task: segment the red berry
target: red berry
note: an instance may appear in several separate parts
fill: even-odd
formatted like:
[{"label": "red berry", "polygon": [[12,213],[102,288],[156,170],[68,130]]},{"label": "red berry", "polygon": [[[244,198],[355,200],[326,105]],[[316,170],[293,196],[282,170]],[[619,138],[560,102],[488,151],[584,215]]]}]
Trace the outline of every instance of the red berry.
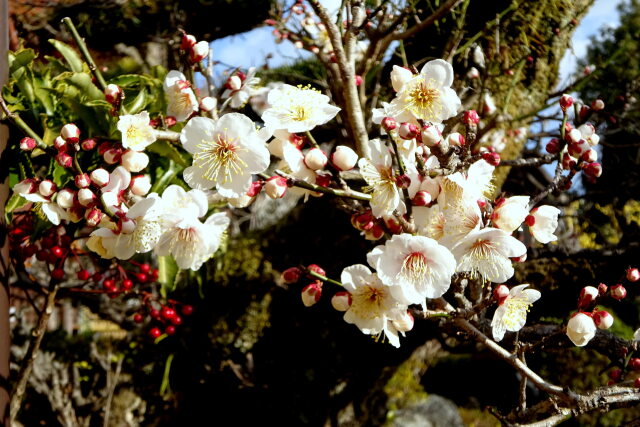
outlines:
[{"label": "red berry", "polygon": [[51,273],[51,277],[57,280],[61,280],[64,278],[65,274],[64,270],[61,268],[54,268]]},{"label": "red berry", "polygon": [[112,279],[106,279],[105,281],[104,279],[103,285],[104,289],[108,291],[115,291],[116,289],[115,281]]},{"label": "red berry", "polygon": [[97,272],[95,273],[94,273],[92,277],[93,281],[98,282],[102,280],[103,275],[101,273]]},{"label": "red berry", "polygon": [[77,276],[78,279],[84,281],[89,279],[91,275],[90,274],[87,270],[83,269],[83,270],[78,271]]},{"label": "red berry", "polygon": [[148,275],[144,273],[136,273],[135,276],[137,280],[141,283],[145,283],[148,279]]},{"label": "red berry", "polygon": [[142,314],[138,313],[136,313],[133,318],[133,321],[136,323],[142,323],[144,319],[144,316]]},{"label": "red berry", "polygon": [[41,250],[37,252],[36,255],[37,260],[42,261],[43,261],[47,260],[48,256],[48,254],[46,251],[42,250]]},{"label": "red berry", "polygon": [[161,313],[162,317],[168,320],[169,320],[176,316],[176,313],[174,309],[170,307],[165,306],[163,307],[162,308]]},{"label": "red berry", "polygon": [[175,326],[170,325],[165,328],[165,333],[168,335],[173,335],[175,332],[176,331]]},{"label": "red berry", "polygon": [[149,335],[154,339],[156,339],[161,336],[161,332],[159,328],[155,327],[149,331]]},{"label": "red berry", "polygon": [[131,279],[126,279],[122,281],[122,286],[121,286],[123,290],[131,290],[133,287],[133,281],[129,280]]},{"label": "red berry", "polygon": [[182,323],[182,318],[180,316],[176,315],[170,319],[172,324],[177,325],[181,325]]},{"label": "red berry", "polygon": [[149,264],[147,263],[143,263],[145,264],[141,264],[139,267],[140,272],[145,273],[149,273],[149,272],[151,268]]},{"label": "red berry", "polygon": [[184,305],[181,310],[181,311],[184,316],[188,316],[192,314],[194,309],[193,306],[189,305]]},{"label": "red berry", "polygon": [[640,370],[640,358],[631,358],[629,362],[629,366],[634,370]]},{"label": "red berry", "polygon": [[159,274],[159,270],[157,269],[153,269],[150,274],[149,280],[152,281],[157,281],[158,279]]},{"label": "red berry", "polygon": [[159,319],[160,317],[160,312],[158,310],[154,309],[152,309],[149,313],[150,317],[152,317],[154,319]]},{"label": "red berry", "polygon": [[634,380],[634,387],[639,388],[640,388],[640,377],[639,377]]}]

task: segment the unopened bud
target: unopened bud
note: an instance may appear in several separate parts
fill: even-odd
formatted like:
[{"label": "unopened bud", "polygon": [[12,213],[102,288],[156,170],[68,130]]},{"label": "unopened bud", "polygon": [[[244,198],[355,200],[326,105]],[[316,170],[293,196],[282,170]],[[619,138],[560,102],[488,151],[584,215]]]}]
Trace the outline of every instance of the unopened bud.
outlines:
[{"label": "unopened bud", "polygon": [[389,132],[396,129],[397,125],[397,123],[394,118],[388,117],[384,117],[381,122],[381,125],[386,132]]},{"label": "unopened bud", "polygon": [[305,165],[310,169],[316,171],[324,168],[328,161],[328,159],[326,155],[321,149],[317,148],[312,148],[306,153],[304,160]]},{"label": "unopened bud", "polygon": [[331,303],[335,310],[343,312],[348,310],[351,305],[352,301],[352,297],[350,293],[345,291],[340,291],[335,294],[332,298]]},{"label": "unopened bud", "polygon": [[593,163],[597,161],[598,159],[598,155],[596,150],[590,149],[586,151],[580,156],[581,160],[588,163]]},{"label": "unopened bud", "polygon": [[480,77],[480,74],[478,69],[474,67],[471,67],[467,73],[467,78],[472,79],[470,80],[476,79]]},{"label": "unopened bud", "polygon": [[282,273],[282,278],[285,283],[290,284],[295,283],[300,279],[302,275],[302,271],[298,268],[296,267],[292,267],[287,269]]},{"label": "unopened bud", "polygon": [[118,86],[114,84],[108,84],[104,91],[106,101],[112,104],[115,104],[118,100],[122,91],[122,89]]},{"label": "unopened bud", "polygon": [[427,125],[422,128],[421,133],[422,140],[424,144],[430,147],[437,145],[442,141],[442,135],[440,131],[436,126],[431,125]]},{"label": "unopened bud", "polygon": [[510,293],[509,288],[505,285],[499,285],[494,289],[493,293],[494,297],[498,302],[500,304],[502,304],[509,294]]},{"label": "unopened bud", "polygon": [[431,195],[429,192],[425,191],[418,191],[412,200],[413,205],[416,206],[426,206],[430,204],[432,200]]},{"label": "unopened bud", "polygon": [[418,134],[418,128],[415,124],[407,122],[403,122],[400,126],[398,130],[398,134],[402,139],[409,140],[416,138]]},{"label": "unopened bud", "polygon": [[579,115],[580,121],[582,121],[586,120],[589,115],[591,111],[591,110],[588,106],[584,105],[582,105],[581,109],[580,107]]},{"label": "unopened bud", "polygon": [[35,148],[37,144],[35,140],[33,138],[25,137],[20,142],[20,149],[24,151],[31,151]]},{"label": "unopened bud", "polygon": [[98,186],[99,187],[103,187],[108,184],[110,180],[110,176],[108,171],[102,168],[98,168],[91,172],[90,177],[92,182]]},{"label": "unopened bud", "polygon": [[64,152],[59,152],[55,157],[56,162],[62,167],[66,168],[70,168],[73,164],[73,158],[68,154]]},{"label": "unopened bud", "polygon": [[622,300],[623,299],[627,296],[627,292],[625,287],[619,284],[618,284],[611,287],[610,292],[612,297],[618,300]]},{"label": "unopened bud", "polygon": [[369,229],[365,231],[365,239],[372,241],[375,241],[381,239],[384,235],[384,231],[383,227],[379,224],[376,223]]},{"label": "unopened bud", "polygon": [[370,211],[362,214],[356,214],[352,216],[352,224],[357,230],[365,231],[373,227],[375,223],[375,218]]},{"label": "unopened bud", "polygon": [[567,331],[566,333],[569,338],[575,345],[580,347],[584,346],[594,337],[597,330],[596,326],[592,318],[589,314],[583,312],[579,312],[572,316],[567,325]]},{"label": "unopened bud", "polygon": [[358,75],[355,75],[354,78],[355,84],[356,86],[360,86],[363,82],[363,80],[362,76]]},{"label": "unopened bud", "polygon": [[392,318],[392,323],[399,332],[407,332],[413,329],[415,321],[413,316],[407,310],[404,314],[397,318]]},{"label": "unopened bud", "polygon": [[234,91],[241,89],[242,85],[242,80],[236,75],[232,75],[234,76],[229,77],[225,85],[229,90]]},{"label": "unopened bud", "polygon": [[96,147],[97,143],[97,141],[96,140],[92,138],[87,138],[89,139],[86,139],[81,142],[81,146],[83,150],[88,151],[92,150]]},{"label": "unopened bud", "polygon": [[463,135],[459,133],[455,132],[448,135],[446,140],[450,146],[463,146],[465,143],[465,139]]},{"label": "unopened bud", "polygon": [[[326,277],[326,273],[325,270],[316,264],[311,264],[307,266],[307,268],[308,270],[313,272],[319,275],[324,276]],[[312,279],[313,279],[316,277],[309,275],[308,277]]]},{"label": "unopened bud", "polygon": [[84,188],[89,187],[91,183],[91,179],[87,173],[82,173],[84,174],[79,174],[74,177],[74,181],[76,186],[79,188]]},{"label": "unopened bud", "polygon": [[73,144],[79,142],[80,130],[74,123],[70,123],[63,126],[61,130],[61,136],[69,143]]},{"label": "unopened bud", "polygon": [[338,169],[342,171],[346,171],[352,169],[356,164],[358,160],[358,155],[354,150],[349,147],[342,145],[337,146],[331,158],[333,165]]},{"label": "unopened bud", "polygon": [[44,180],[39,184],[38,188],[38,192],[44,197],[49,197],[53,195],[57,190],[57,188],[53,181],[49,180]]},{"label": "unopened bud", "polygon": [[399,220],[394,217],[387,217],[389,218],[384,218],[385,227],[386,226],[390,233],[394,234],[398,234],[402,233],[403,229],[403,228]]},{"label": "unopened bud", "polygon": [[467,126],[473,126],[478,124],[480,119],[479,115],[478,114],[475,110],[468,110],[464,112],[463,117],[463,123]]},{"label": "unopened bud", "polygon": [[215,110],[217,106],[217,102],[216,98],[210,97],[206,97],[202,98],[199,105],[201,110],[208,112]]},{"label": "unopened bud", "polygon": [[94,204],[97,198],[96,196],[90,189],[86,188],[83,188],[78,191],[78,199],[79,203],[83,206],[88,207],[93,204]]},{"label": "unopened bud", "polygon": [[493,166],[498,166],[500,163],[501,159],[499,154],[498,153],[490,152],[487,152],[483,153],[482,158],[488,163]]},{"label": "unopened bud", "polygon": [[593,178],[597,178],[601,176],[602,174],[602,167],[600,163],[589,163],[584,165],[583,166],[583,171],[586,175],[591,177]]},{"label": "unopened bud", "polygon": [[576,164],[577,162],[575,158],[571,156],[568,153],[564,153],[562,157],[562,165],[563,169],[568,170],[572,169]]},{"label": "unopened bud", "polygon": [[545,148],[548,153],[553,154],[557,154],[560,150],[560,143],[558,139],[557,138],[553,138],[546,144]]},{"label": "unopened bud", "polygon": [[598,290],[599,296],[601,296],[605,295],[608,290],[608,286],[606,284],[602,283],[601,282],[598,286]]},{"label": "unopened bud", "polygon": [[118,148],[112,148],[108,150],[103,154],[103,158],[106,163],[112,165],[117,163],[120,161],[122,154],[122,150]]},{"label": "unopened bud", "polygon": [[264,181],[256,181],[252,182],[249,188],[246,193],[247,196],[252,197],[253,197],[260,193],[264,184]]},{"label": "unopened bud", "polygon": [[123,167],[130,172],[139,172],[144,169],[148,165],[149,161],[149,157],[145,153],[132,150],[128,150],[122,155],[120,160]]},{"label": "unopened bud", "polygon": [[98,225],[104,217],[104,213],[99,209],[95,207],[92,208],[88,209],[87,209],[85,213],[85,219],[88,225],[94,227]]},{"label": "unopened bud", "polygon": [[317,281],[306,286],[302,290],[301,295],[303,304],[307,307],[310,307],[317,303],[320,300],[322,292],[322,281]]},{"label": "unopened bud", "polygon": [[38,183],[35,179],[31,178],[26,179],[21,181],[13,186],[13,192],[20,194],[32,194],[36,192],[39,188]]},{"label": "unopened bud", "polygon": [[563,112],[566,112],[568,108],[570,108],[573,104],[573,98],[568,94],[563,94],[560,99],[559,102],[561,108]]},{"label": "unopened bud", "polygon": [[595,301],[599,295],[598,289],[592,286],[586,286],[581,290],[578,305],[579,308],[586,308],[590,306],[595,303]]},{"label": "unopened bud", "polygon": [[604,330],[609,329],[613,325],[614,319],[611,314],[604,310],[600,310],[593,313],[593,319],[595,323],[598,328]]},{"label": "unopened bud", "polygon": [[130,187],[131,192],[135,195],[140,196],[144,196],[150,191],[151,187],[151,181],[148,175],[138,175],[131,178]]},{"label": "unopened bud", "polygon": [[626,278],[631,282],[637,282],[640,278],[640,271],[636,268],[631,268],[631,267],[627,269],[626,274]]},{"label": "unopened bud", "polygon": [[209,44],[205,41],[201,41],[192,46],[189,54],[189,58],[192,63],[197,63],[201,61],[208,56],[209,50]]},{"label": "unopened bud", "polygon": [[411,184],[411,179],[408,175],[404,174],[396,177],[395,181],[398,188],[405,189],[409,188]]},{"label": "unopened bud", "polygon": [[278,199],[284,197],[286,193],[288,188],[286,179],[280,176],[271,176],[266,182],[264,186],[265,192],[270,198],[274,199]]},{"label": "unopened bud", "polygon": [[73,190],[65,188],[58,192],[56,198],[56,202],[61,208],[65,209],[69,209],[74,205],[74,201],[75,193]]},{"label": "unopened bud", "polygon": [[591,104],[591,108],[595,111],[599,111],[604,109],[605,108],[605,104],[603,100],[599,99],[595,99]]},{"label": "unopened bud", "polygon": [[56,150],[61,151],[67,151],[68,147],[68,144],[66,140],[60,136],[59,136],[54,139],[53,145]]},{"label": "unopened bud", "polygon": [[186,51],[192,48],[196,43],[196,38],[192,35],[184,33],[182,37],[180,47],[181,50]]}]

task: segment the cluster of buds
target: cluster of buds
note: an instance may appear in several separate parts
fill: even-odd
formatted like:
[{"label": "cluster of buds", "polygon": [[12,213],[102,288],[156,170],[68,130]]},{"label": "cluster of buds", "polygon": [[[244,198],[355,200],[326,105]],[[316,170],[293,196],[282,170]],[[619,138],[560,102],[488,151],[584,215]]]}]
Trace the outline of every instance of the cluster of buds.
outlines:
[{"label": "cluster of buds", "polygon": [[284,283],[289,284],[293,284],[298,282],[304,278],[311,280],[311,282],[304,286],[301,292],[301,297],[303,304],[307,307],[314,305],[320,300],[322,294],[323,282],[320,278],[321,277],[326,279],[326,271],[316,264],[311,264],[304,268],[292,267],[285,270],[281,276]]},{"label": "cluster of buds", "polygon": [[183,324],[183,316],[190,316],[194,311],[193,306],[179,303],[171,300],[168,304],[163,304],[151,301],[150,296],[147,295],[144,302],[143,308],[133,316],[133,321],[139,324],[143,323],[147,317],[150,319],[151,326],[148,332],[149,336],[154,340],[159,338],[163,333],[169,336],[176,334],[176,328]]},{"label": "cluster of buds", "polygon": [[353,227],[362,232],[366,239],[374,241],[384,237],[385,233],[394,234],[399,234],[403,232],[403,227],[399,220],[393,217],[383,218],[377,218],[372,214],[371,210],[366,210],[362,212],[351,215],[351,223]]},{"label": "cluster of buds", "polygon": [[180,45],[180,49],[187,55],[188,59],[191,64],[196,64],[200,62],[208,56],[209,52],[209,45],[207,41],[200,41],[198,42],[194,36],[189,34],[183,33]]}]

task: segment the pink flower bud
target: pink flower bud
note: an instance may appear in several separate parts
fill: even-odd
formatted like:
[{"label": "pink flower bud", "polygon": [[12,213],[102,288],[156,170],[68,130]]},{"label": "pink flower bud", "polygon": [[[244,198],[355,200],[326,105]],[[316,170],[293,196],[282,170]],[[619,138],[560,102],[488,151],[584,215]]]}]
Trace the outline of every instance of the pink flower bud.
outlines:
[{"label": "pink flower bud", "polygon": [[118,100],[122,91],[120,87],[114,84],[108,84],[104,91],[105,95],[106,101],[112,104],[115,104]]},{"label": "pink flower bud", "polygon": [[339,145],[341,146],[337,146],[331,158],[333,165],[339,170],[344,171],[352,169],[356,164],[358,160],[358,156],[352,148],[343,145]]},{"label": "pink flower bud", "polygon": [[411,179],[408,175],[404,174],[396,177],[395,181],[398,188],[405,189],[409,188],[411,184]]},{"label": "pink flower bud", "polygon": [[467,126],[473,126],[478,124],[480,119],[479,115],[478,114],[475,110],[468,110],[464,112],[463,117],[463,123]]},{"label": "pink flower bud", "polygon": [[214,97],[206,97],[202,98],[199,105],[201,110],[208,112],[215,110],[217,106],[217,101]]},{"label": "pink flower bud", "polygon": [[360,86],[363,82],[363,78],[359,75],[355,75],[354,77],[355,83],[356,86]]},{"label": "pink flower bud", "polygon": [[65,188],[58,192],[56,198],[56,202],[61,208],[66,209],[71,208],[74,204],[75,193],[73,190]]},{"label": "pink flower bud", "polygon": [[580,107],[579,115],[580,121],[582,121],[586,120],[589,115],[591,111],[591,110],[588,106],[584,105],[582,105],[581,109]]},{"label": "pink flower bud", "polygon": [[439,144],[442,140],[442,135],[440,131],[436,126],[431,125],[427,125],[422,128],[421,133],[422,140],[424,144],[430,147]]},{"label": "pink flower bud", "polygon": [[419,130],[415,124],[407,122],[403,122],[400,126],[398,130],[398,134],[402,139],[409,140],[416,138],[418,134]]},{"label": "pink flower bud", "polygon": [[124,168],[131,172],[139,172],[144,169],[148,165],[149,161],[149,157],[145,153],[132,150],[127,150],[121,157],[120,161]]},{"label": "pink flower bud", "polygon": [[312,148],[306,153],[304,160],[305,165],[310,169],[316,171],[322,169],[327,164],[328,160],[327,156],[321,149],[317,148]]},{"label": "pink flower bud", "polygon": [[70,123],[63,126],[61,130],[61,137],[65,139],[68,143],[73,144],[79,142],[80,130],[74,123]]},{"label": "pink flower bud", "polygon": [[184,33],[181,39],[180,49],[184,51],[186,51],[192,48],[196,43],[196,38],[192,35]]},{"label": "pink flower bud", "polygon": [[255,181],[253,182],[252,182],[249,188],[249,190],[247,190],[246,195],[250,197],[253,197],[260,193],[264,184],[264,181]]},{"label": "pink flower bud", "polygon": [[568,170],[572,169],[576,164],[577,162],[575,158],[571,156],[567,153],[564,153],[562,159],[562,165],[563,169]]},{"label": "pink flower bud", "polygon": [[483,153],[482,158],[488,163],[493,166],[498,166],[500,163],[501,159],[499,154],[498,153],[490,152],[487,152]]},{"label": "pink flower bud", "polygon": [[618,300],[622,300],[623,299],[627,296],[627,292],[625,287],[620,284],[619,284],[612,286],[610,290],[611,294],[612,297]]},{"label": "pink flower bud", "polygon": [[63,138],[59,136],[54,139],[53,145],[56,150],[61,151],[67,151],[68,147],[67,141]]},{"label": "pink flower bud", "polygon": [[582,138],[582,133],[577,129],[573,129],[569,131],[567,135],[569,143],[570,142],[577,143],[584,138]]},{"label": "pink flower bud", "polygon": [[119,148],[113,148],[108,150],[103,154],[103,158],[106,163],[112,165],[120,162],[122,156],[123,150]]},{"label": "pink flower bud", "polygon": [[356,214],[352,216],[352,224],[357,230],[365,231],[373,227],[375,223],[375,218],[370,211],[360,214]]},{"label": "pink flower bud", "polygon": [[592,163],[597,161],[598,159],[598,155],[596,151],[597,150],[590,149],[586,151],[580,156],[581,160],[588,163]]},{"label": "pink flower bud", "polygon": [[270,198],[274,199],[278,199],[284,197],[286,193],[288,188],[286,179],[280,176],[271,176],[266,182],[264,186],[265,192]]},{"label": "pink flower bud", "polygon": [[596,300],[599,295],[598,289],[592,286],[586,286],[581,290],[578,305],[579,308],[586,308],[594,304]]},{"label": "pink flower bud", "polygon": [[22,194],[32,194],[36,192],[39,188],[37,180],[32,178],[27,178],[14,185],[13,190],[15,193]]},{"label": "pink flower bud", "polygon": [[350,293],[345,291],[338,292],[332,297],[331,302],[332,305],[335,310],[343,312],[348,310],[351,305],[352,301],[352,297]]},{"label": "pink flower bud", "polygon": [[593,178],[597,178],[601,176],[602,174],[602,167],[600,163],[589,163],[583,165],[583,171],[586,175],[591,177]]},{"label": "pink flower bud", "polygon": [[53,181],[49,180],[44,180],[39,184],[38,188],[38,192],[44,197],[49,197],[53,195],[57,190],[57,188]]},{"label": "pink flower bud", "polygon": [[242,81],[239,76],[235,75],[231,75],[233,76],[229,77],[225,85],[226,88],[232,91],[236,91],[242,88]]},{"label": "pink flower bud", "polygon": [[572,95],[564,94],[560,97],[559,103],[561,108],[563,112],[566,112],[568,108],[570,108],[573,104],[573,98],[570,96]]},{"label": "pink flower bud", "polygon": [[139,196],[144,196],[150,191],[151,187],[151,182],[149,176],[145,175],[139,175],[132,177],[130,184],[130,189],[133,194]]},{"label": "pink flower bud", "polygon": [[467,73],[467,78],[472,79],[470,80],[476,79],[480,77],[480,74],[478,69],[474,67],[471,67]]},{"label": "pink flower bud", "polygon": [[595,335],[597,328],[591,316],[587,313],[581,312],[577,312],[572,316],[567,325],[567,331],[566,333],[570,340],[577,346],[581,347],[586,345]]},{"label": "pink flower bud", "polygon": [[296,283],[301,277],[302,276],[302,272],[299,268],[295,267],[290,267],[292,268],[287,269],[283,272],[281,278],[282,276],[283,281],[288,284]]},{"label": "pink flower bud", "polygon": [[640,278],[640,271],[636,268],[631,268],[631,267],[627,269],[626,274],[626,278],[631,282],[637,282]]},{"label": "pink flower bud", "polygon": [[545,147],[546,151],[551,154],[557,154],[560,150],[560,144],[558,138],[554,138],[548,142]]},{"label": "pink flower bud", "polygon": [[63,152],[59,152],[55,157],[56,162],[62,167],[66,168],[70,168],[73,164],[73,158],[68,154]]},{"label": "pink flower bud", "polygon": [[383,227],[379,224],[374,224],[371,228],[365,231],[365,239],[372,241],[375,241],[381,239],[384,235],[384,231]]},{"label": "pink flower bud", "polygon": [[397,123],[394,118],[388,117],[384,117],[381,121],[381,125],[386,132],[389,132],[396,129],[397,125]]},{"label": "pink flower bud", "polygon": [[201,61],[208,56],[209,50],[209,44],[205,41],[201,41],[192,46],[189,54],[189,58],[192,63],[197,63]]},{"label": "pink flower bud", "polygon": [[509,294],[509,288],[505,285],[499,285],[494,289],[493,294],[494,298],[497,300],[500,305],[502,304]]},{"label": "pink flower bud", "polygon": [[103,187],[107,185],[109,183],[110,179],[109,172],[106,170],[102,168],[98,168],[91,172],[90,177],[93,183],[97,185],[99,187]]},{"label": "pink flower bud", "polygon": [[595,323],[598,328],[604,330],[608,329],[613,325],[614,319],[611,314],[604,310],[600,310],[593,313],[593,319]]},{"label": "pink flower bud", "polygon": [[320,300],[322,292],[322,281],[317,281],[306,286],[302,290],[301,295],[303,304],[307,307],[310,307],[317,303]]},{"label": "pink flower bud", "polygon": [[83,188],[78,191],[78,200],[81,205],[85,207],[88,207],[96,203],[97,198],[95,194],[88,188]]},{"label": "pink flower bud", "polygon": [[446,140],[450,146],[463,146],[465,143],[465,137],[461,134],[456,132],[449,134]]},{"label": "pink flower bud", "polygon": [[605,108],[605,104],[603,100],[599,99],[595,99],[591,104],[591,108],[595,111],[599,111],[604,109]]},{"label": "pink flower bud", "polygon": [[20,142],[20,149],[24,151],[31,151],[35,148],[37,144],[35,140],[33,138],[25,137]]},{"label": "pink flower bud", "polygon": [[89,187],[91,183],[91,179],[87,173],[82,173],[84,174],[79,174],[74,177],[74,181],[76,186],[79,188],[84,188]]},{"label": "pink flower bud", "polygon": [[96,147],[97,143],[97,141],[96,140],[92,138],[87,138],[89,139],[86,139],[81,142],[81,146],[83,150],[88,151],[92,150]]},{"label": "pink flower bud", "polygon": [[406,311],[400,317],[392,319],[392,323],[399,332],[406,332],[411,331],[413,327],[415,322],[414,318],[410,312]]},{"label": "pink flower bud", "polygon": [[429,192],[425,191],[418,191],[412,200],[413,205],[416,206],[426,206],[430,204],[432,200],[431,195]]},{"label": "pink flower bud", "polygon": [[[326,273],[324,269],[319,266],[315,264],[312,264],[307,266],[307,269],[319,275],[324,276],[326,277]],[[312,279],[316,278],[310,275],[308,276],[311,280]]]},{"label": "pink flower bud", "polygon": [[387,217],[389,218],[384,218],[385,227],[386,226],[390,233],[394,234],[398,234],[402,233],[403,229],[401,224],[399,220],[394,217]]},{"label": "pink flower bud", "polygon": [[603,296],[607,292],[608,288],[606,284],[602,283],[601,282],[598,286],[598,290],[599,296]]}]

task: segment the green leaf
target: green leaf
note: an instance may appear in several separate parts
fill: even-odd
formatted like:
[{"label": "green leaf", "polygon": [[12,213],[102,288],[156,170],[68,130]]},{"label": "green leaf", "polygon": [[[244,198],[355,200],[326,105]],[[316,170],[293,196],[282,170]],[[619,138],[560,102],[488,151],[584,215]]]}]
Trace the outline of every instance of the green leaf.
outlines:
[{"label": "green leaf", "polygon": [[159,140],[147,147],[147,150],[169,159],[173,161],[177,164],[183,167],[189,166],[188,162],[183,156],[176,148],[176,147],[169,142],[165,140]]},{"label": "green leaf", "polygon": [[141,86],[146,85],[158,85],[162,83],[158,80],[153,78],[145,75],[135,74],[126,74],[115,77],[108,82],[119,86],[124,88]]},{"label": "green leaf", "polygon": [[56,162],[55,162],[53,166],[53,180],[57,187],[61,188],[71,179],[71,175],[69,173],[67,169],[61,166]]},{"label": "green leaf", "polygon": [[128,104],[125,100],[125,108],[129,114],[136,114],[144,109],[148,102],[147,92],[144,88],[138,92],[136,97],[130,102]]},{"label": "green leaf", "polygon": [[29,66],[36,57],[36,55],[33,49],[25,49],[18,52],[14,54],[9,54],[9,66],[10,64],[9,72],[11,75],[20,68]]},{"label": "green leaf", "polygon": [[72,73],[72,75],[66,79],[68,83],[78,88],[82,96],[88,99],[93,100],[105,100],[104,95],[102,91],[93,83],[91,75],[83,72],[77,73]]},{"label": "green leaf", "polygon": [[7,202],[6,205],[5,209],[5,213],[10,213],[17,209],[18,209],[26,205],[29,201],[25,199],[17,193],[14,193]]},{"label": "green leaf", "polygon": [[49,39],[49,41],[62,55],[68,64],[71,70],[78,73],[83,71],[83,61],[75,50],[70,46],[60,41],[53,39]]},{"label": "green leaf", "polygon": [[166,299],[166,292],[175,290],[175,280],[179,269],[174,259],[170,256],[158,256],[158,264],[159,268],[158,275],[158,282],[162,285],[161,292]]}]

